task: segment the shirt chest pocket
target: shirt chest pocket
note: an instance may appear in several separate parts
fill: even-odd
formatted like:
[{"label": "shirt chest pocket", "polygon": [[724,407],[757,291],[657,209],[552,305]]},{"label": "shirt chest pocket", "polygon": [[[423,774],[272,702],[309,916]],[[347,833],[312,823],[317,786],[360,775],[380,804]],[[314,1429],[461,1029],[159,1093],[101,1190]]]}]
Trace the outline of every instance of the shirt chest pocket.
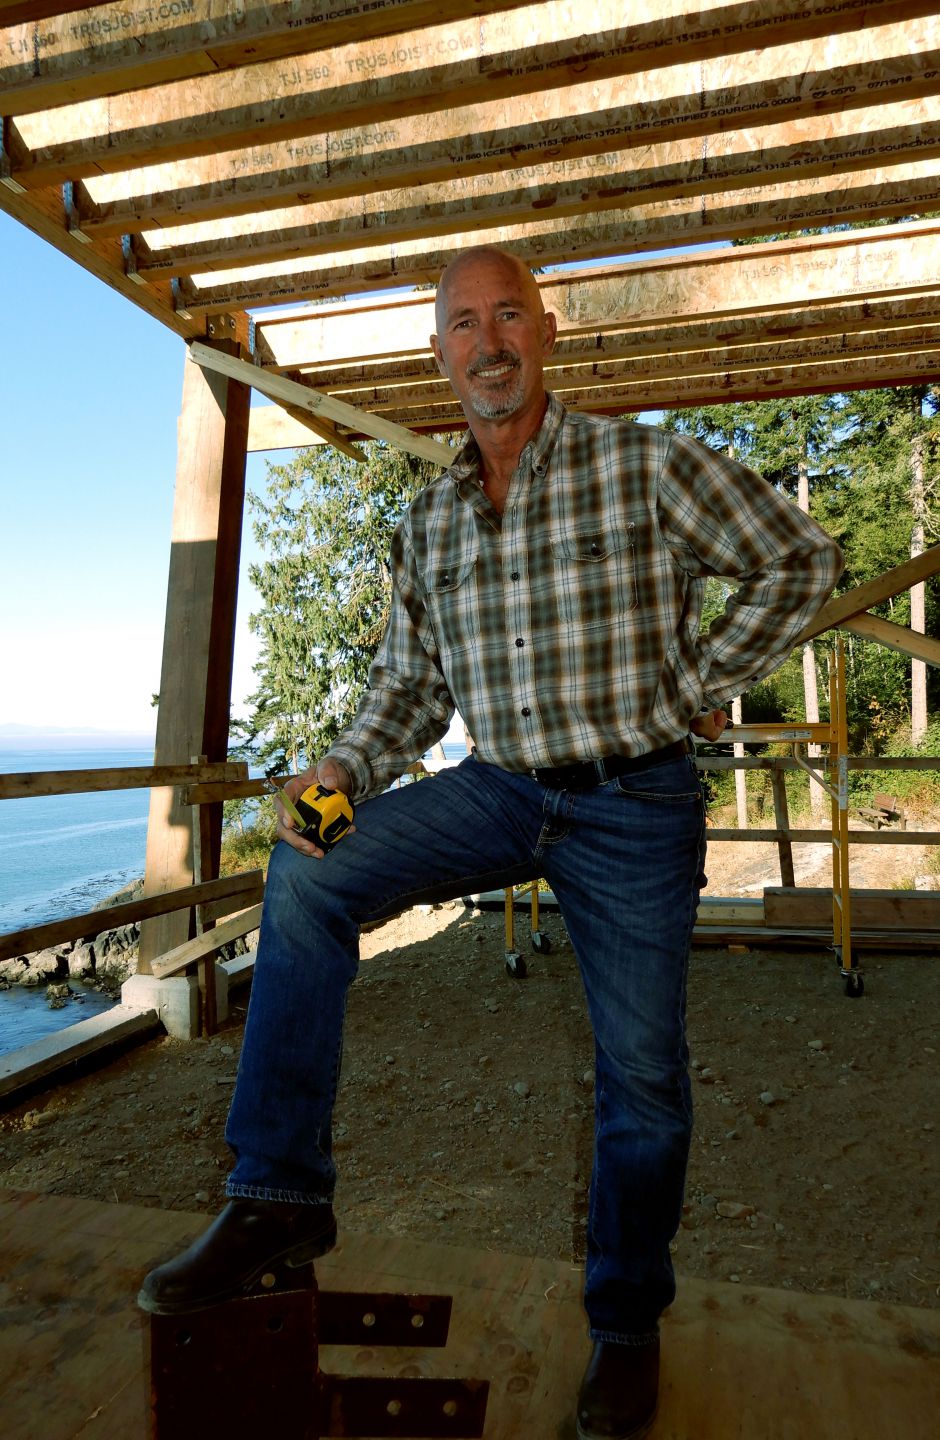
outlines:
[{"label": "shirt chest pocket", "polygon": [[638,603],[635,563],[635,525],[631,522],[618,529],[596,527],[551,541],[558,611],[562,621],[585,628],[609,625],[623,612],[635,609]]},{"label": "shirt chest pocket", "polygon": [[480,624],[477,565],[477,556],[463,556],[451,562],[437,562],[424,576],[428,612],[441,653],[453,653],[466,648],[478,638]]}]

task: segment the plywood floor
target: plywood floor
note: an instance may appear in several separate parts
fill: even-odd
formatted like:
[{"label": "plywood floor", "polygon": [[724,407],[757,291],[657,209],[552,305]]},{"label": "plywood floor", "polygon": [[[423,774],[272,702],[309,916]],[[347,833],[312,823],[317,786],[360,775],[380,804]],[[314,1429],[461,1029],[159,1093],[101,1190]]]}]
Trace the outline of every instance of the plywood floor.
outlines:
[{"label": "plywood floor", "polygon": [[[929,1440],[935,1439],[940,1411],[940,1312],[686,1280],[664,1326],[662,1405],[653,1440]],[[0,1190],[0,1429],[5,1440],[142,1440],[148,1434],[145,1321],[133,1302],[140,1277],[152,1264],[174,1253],[205,1226],[205,1217]],[[424,1290],[455,1295],[450,1342],[444,1350],[322,1349],[321,1366],[333,1372],[478,1376],[492,1381],[485,1440],[573,1440],[573,1399],[589,1347],[579,1302],[581,1273],[563,1263],[372,1236],[348,1236],[317,1268],[322,1289]]]}]

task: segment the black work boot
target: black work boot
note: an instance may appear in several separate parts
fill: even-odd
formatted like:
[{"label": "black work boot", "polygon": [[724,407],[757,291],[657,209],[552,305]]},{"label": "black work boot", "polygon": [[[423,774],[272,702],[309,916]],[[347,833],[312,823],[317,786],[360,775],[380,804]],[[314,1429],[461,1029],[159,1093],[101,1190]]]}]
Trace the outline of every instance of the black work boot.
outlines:
[{"label": "black work boot", "polygon": [[280,1266],[298,1267],[328,1252],[336,1243],[336,1224],[331,1204],[298,1204],[249,1199],[233,1199],[201,1237],[179,1256],[147,1274],[138,1296],[139,1307],[150,1313],[164,1315],[185,1314],[255,1292],[262,1275]]},{"label": "black work boot", "polygon": [[577,1406],[577,1440],[639,1440],[649,1432],[656,1414],[659,1378],[659,1336],[640,1344],[596,1343],[579,1391]]}]

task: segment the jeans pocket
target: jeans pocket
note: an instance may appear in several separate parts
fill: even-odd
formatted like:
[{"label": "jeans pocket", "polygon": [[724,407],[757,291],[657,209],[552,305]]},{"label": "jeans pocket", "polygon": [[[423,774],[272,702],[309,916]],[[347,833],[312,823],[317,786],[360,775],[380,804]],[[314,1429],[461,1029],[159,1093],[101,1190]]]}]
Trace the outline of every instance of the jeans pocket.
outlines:
[{"label": "jeans pocket", "polygon": [[681,757],[635,772],[628,772],[609,782],[615,792],[629,798],[649,801],[654,803],[685,804],[704,803],[702,788],[690,757]]}]

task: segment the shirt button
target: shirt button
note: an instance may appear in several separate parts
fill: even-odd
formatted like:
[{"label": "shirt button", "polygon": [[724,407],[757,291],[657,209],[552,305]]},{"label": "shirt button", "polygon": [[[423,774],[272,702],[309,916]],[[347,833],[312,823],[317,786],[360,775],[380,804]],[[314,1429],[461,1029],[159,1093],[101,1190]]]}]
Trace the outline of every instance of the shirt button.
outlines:
[{"label": "shirt button", "polygon": [[523,638],[519,637],[520,638],[516,638],[515,643],[516,647],[521,648],[524,646],[525,642]]},{"label": "shirt button", "polygon": [[520,713],[524,717],[529,717],[531,714],[531,709],[527,706],[523,706]]},{"label": "shirt button", "polygon": [[591,555],[600,555],[601,551],[599,545],[595,542],[591,544],[590,551]]},{"label": "shirt button", "polygon": [[512,571],[510,577],[511,581],[518,581],[520,578],[520,572],[516,571]]}]

